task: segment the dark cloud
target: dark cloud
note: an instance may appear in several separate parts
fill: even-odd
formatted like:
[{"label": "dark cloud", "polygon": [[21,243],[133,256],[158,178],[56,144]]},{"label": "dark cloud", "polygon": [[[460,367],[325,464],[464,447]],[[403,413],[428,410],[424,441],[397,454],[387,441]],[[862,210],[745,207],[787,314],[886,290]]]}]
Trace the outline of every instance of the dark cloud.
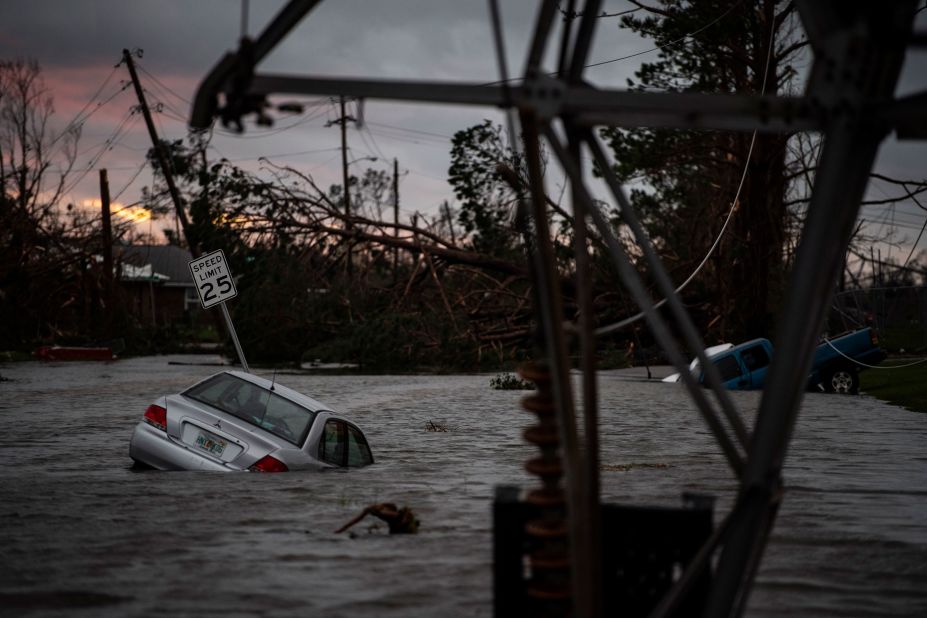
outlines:
[{"label": "dark cloud", "polygon": [[118,61],[123,47],[145,49],[160,67],[178,68],[196,64],[205,65],[211,62],[224,37],[234,38],[239,20],[235,3],[219,0],[199,0],[195,2],[124,2],[114,1],[70,2],[39,0],[34,2],[20,2],[6,3],[1,28],[15,46],[14,53],[26,53],[37,58],[46,66],[72,67]]},{"label": "dark cloud", "polygon": [[[68,117],[94,91],[119,60],[122,48],[144,48],[143,66],[179,97],[151,83],[152,96],[171,106],[158,121],[169,138],[183,137],[188,107],[197,83],[225,52],[236,47],[240,32],[241,0],[25,0],[0,2],[0,57],[27,56],[38,59],[47,72],[52,89],[58,86],[61,116]],[[321,3],[262,64],[261,70],[298,74],[444,80],[493,81],[499,77],[485,0],[462,1],[456,0],[328,0]],[[404,203],[410,209],[429,209],[451,194],[445,182],[449,147],[437,137],[414,133],[420,131],[447,136],[484,118],[502,119],[496,110],[367,102],[368,130],[349,134],[353,155],[377,155],[383,165],[396,156],[410,173],[403,180]],[[214,153],[257,167],[258,156],[307,151],[322,151],[338,146],[337,131],[324,126],[331,112],[282,132],[288,121],[282,118],[275,130],[252,130],[243,138],[217,134]],[[539,3],[534,0],[501,0],[510,72],[515,76],[521,71]],[[900,144],[889,139],[879,155],[878,170],[906,178],[924,178],[927,147],[922,142]],[[615,27],[616,19],[601,22],[589,60],[597,62],[648,49],[653,45]],[[113,183],[126,182],[141,161],[148,137],[137,122],[122,143],[100,163],[115,168]],[[589,79],[604,86],[622,87],[635,68],[650,55],[589,70]],[[917,92],[927,87],[927,56],[911,53],[906,64],[899,92]],[[108,122],[85,127],[85,135],[101,141],[133,103],[131,95],[111,102],[115,109],[97,115]],[[325,151],[282,159],[311,170],[326,182],[338,182],[336,163],[327,166]],[[249,18],[250,32],[255,35],[285,4],[285,0],[251,0]],[[92,176],[79,189],[92,196],[96,190]],[[626,7],[624,0],[605,3],[607,11]],[[149,180],[147,174],[141,174],[127,196]],[[919,18],[920,29],[927,27],[926,11]]]}]

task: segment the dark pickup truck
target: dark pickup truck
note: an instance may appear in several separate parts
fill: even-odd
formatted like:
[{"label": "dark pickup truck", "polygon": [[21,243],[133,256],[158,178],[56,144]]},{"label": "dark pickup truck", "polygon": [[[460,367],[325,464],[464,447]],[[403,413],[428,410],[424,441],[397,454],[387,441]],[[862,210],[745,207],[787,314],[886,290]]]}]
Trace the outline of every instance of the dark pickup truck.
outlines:
[{"label": "dark pickup truck", "polygon": [[[857,393],[859,388],[858,372],[868,366],[876,365],[887,356],[879,347],[876,332],[870,328],[866,328],[821,341],[816,351],[807,383],[809,389],[823,388],[826,392]],[[725,388],[735,390],[760,389],[764,388],[768,366],[774,350],[768,339],[754,339],[711,356],[710,360],[718,369]]]}]

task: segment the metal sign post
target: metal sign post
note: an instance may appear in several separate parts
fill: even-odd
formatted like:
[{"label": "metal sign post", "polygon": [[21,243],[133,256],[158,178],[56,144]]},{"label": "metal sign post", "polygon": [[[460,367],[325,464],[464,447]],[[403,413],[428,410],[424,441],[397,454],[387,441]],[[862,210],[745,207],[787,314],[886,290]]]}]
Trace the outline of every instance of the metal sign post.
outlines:
[{"label": "metal sign post", "polygon": [[228,310],[225,302],[238,295],[229,267],[222,250],[217,250],[189,262],[189,266],[202,307],[207,309],[219,304],[242,366],[246,372],[250,373],[250,369],[247,363]]},{"label": "metal sign post", "polygon": [[250,373],[250,369],[244,355],[235,329],[225,302],[221,302],[220,304],[228,328],[238,355],[238,357],[242,366],[246,372]]}]

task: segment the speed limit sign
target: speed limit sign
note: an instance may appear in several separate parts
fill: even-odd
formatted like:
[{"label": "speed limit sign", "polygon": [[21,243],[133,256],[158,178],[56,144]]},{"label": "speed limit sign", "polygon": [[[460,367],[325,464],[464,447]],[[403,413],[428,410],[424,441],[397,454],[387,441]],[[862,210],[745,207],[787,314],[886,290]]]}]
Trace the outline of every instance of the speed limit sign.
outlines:
[{"label": "speed limit sign", "polygon": [[222,250],[217,250],[189,262],[189,266],[202,306],[206,309],[235,297],[237,293],[229,267]]}]

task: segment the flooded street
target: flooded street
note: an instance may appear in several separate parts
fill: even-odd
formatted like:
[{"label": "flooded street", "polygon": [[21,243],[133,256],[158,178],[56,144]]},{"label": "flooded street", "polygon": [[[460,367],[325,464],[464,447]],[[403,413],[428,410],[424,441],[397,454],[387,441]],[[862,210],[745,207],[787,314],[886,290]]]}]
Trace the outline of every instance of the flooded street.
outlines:
[{"label": "flooded street", "polygon": [[[220,368],[168,362],[219,362],[218,356],[133,358],[108,364],[23,363],[0,365],[0,420],[0,605],[3,615],[56,616],[491,616],[492,607],[490,507],[495,484],[533,485],[522,463],[536,451],[522,440],[521,431],[532,419],[518,404],[523,392],[490,390],[490,375],[410,376],[276,375],[279,382],[325,402],[355,420],[367,433],[377,464],[361,470],[276,475],[136,472],[129,467],[128,440],[147,405],[159,395],[176,392]],[[787,493],[749,605],[749,616],[927,616],[927,416],[892,407],[867,397],[807,395],[785,469]],[[627,379],[626,374],[601,375],[603,500],[613,502],[676,506],[683,490],[717,495],[716,521],[729,509],[736,483],[699,417],[680,386]],[[366,519],[350,536],[331,533],[368,504],[381,500],[412,506],[423,524],[419,535],[392,537]],[[742,410],[755,410],[758,393],[732,393]],[[430,421],[448,427],[446,432],[426,431]]]}]

